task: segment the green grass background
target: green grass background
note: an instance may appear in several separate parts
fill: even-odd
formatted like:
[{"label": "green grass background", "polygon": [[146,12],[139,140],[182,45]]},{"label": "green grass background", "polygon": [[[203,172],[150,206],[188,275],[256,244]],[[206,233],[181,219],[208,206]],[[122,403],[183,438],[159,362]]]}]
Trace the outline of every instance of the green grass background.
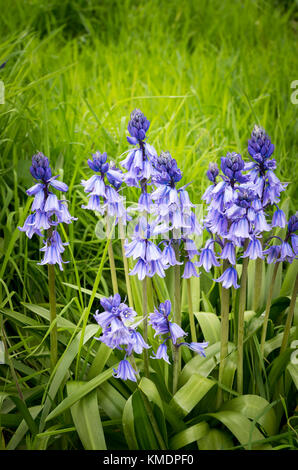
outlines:
[{"label": "green grass background", "polygon": [[[52,165],[69,185],[70,210],[79,220],[69,228],[69,235],[84,287],[92,285],[102,248],[94,234],[95,216],[81,209],[83,195],[79,185],[81,178],[91,176],[85,161],[93,151],[108,151],[109,157],[115,160],[127,149],[126,128],[131,110],[138,106],[151,122],[149,141],[159,151],[168,149],[177,160],[184,174],[184,183],[191,181],[192,200],[198,204],[207,183],[205,173],[210,161],[218,161],[228,151],[237,151],[247,159],[247,141],[255,122],[265,127],[276,147],[274,155],[278,163],[277,173],[282,180],[291,182],[286,195],[295,197],[297,169],[297,106],[291,103],[291,82],[297,78],[297,2],[206,0],[181,2],[176,0],[142,2],[130,0],[88,1],[0,0],[2,17],[0,55],[0,61],[7,60],[6,67],[0,70],[0,76],[5,86],[5,103],[0,106],[1,197],[0,222],[2,230],[0,256],[6,254],[26,201],[25,189],[32,183],[29,167],[32,154],[40,150],[49,157]],[[45,271],[35,264],[39,257],[37,240],[29,241],[15,232],[16,239],[8,262],[7,279],[20,297],[20,284],[23,288],[22,299],[39,301],[43,298]],[[67,279],[71,278],[73,270],[72,264],[67,267]],[[103,278],[105,293],[110,291]],[[32,282],[37,289],[28,289]]]},{"label": "green grass background", "polygon": [[[0,1],[0,6],[2,15],[0,60],[8,62],[0,72],[5,88],[5,103],[0,106],[1,138],[0,142],[1,162],[0,253],[1,259],[11,250],[11,256],[6,258],[6,284],[19,300],[42,301],[46,284],[46,271],[35,264],[39,257],[37,240],[28,241],[16,231],[27,198],[24,192],[32,183],[29,167],[32,154],[39,150],[49,157],[52,165],[69,185],[70,210],[79,220],[68,229],[83,287],[92,286],[103,246],[94,234],[95,219],[93,214],[81,209],[83,198],[79,180],[90,175],[85,161],[94,150],[107,151],[110,158],[117,160],[128,147],[125,135],[130,112],[135,107],[140,107],[151,122],[149,141],[159,151],[168,149],[177,160],[184,174],[183,182],[191,182],[192,201],[198,203],[207,184],[205,173],[210,161],[218,161],[228,151],[237,151],[247,159],[247,141],[254,124],[258,123],[265,127],[276,147],[274,155],[278,163],[277,173],[282,180],[290,182],[286,195],[295,198],[297,167],[297,107],[291,101],[291,82],[297,78],[297,2],[206,0],[181,2],[176,0],[139,2],[131,0],[87,1]],[[73,263],[69,264],[61,278],[68,281],[73,279]],[[101,283],[105,293],[109,293],[110,278],[105,275]],[[70,296],[63,286],[61,297]],[[292,202],[291,211],[296,211]]]},{"label": "green grass background", "polygon": [[[79,219],[64,230],[63,237],[69,239],[71,251],[67,248],[63,259],[71,261],[56,278],[58,314],[78,325],[90,297],[83,289],[92,290],[105,245],[95,234],[96,218],[92,212],[80,209],[85,197],[79,181],[92,175],[85,162],[95,150],[107,151],[110,158],[117,161],[127,148],[126,129],[130,113],[136,107],[140,108],[151,122],[147,140],[159,151],[169,149],[183,171],[183,184],[192,181],[190,188],[192,201],[200,203],[202,193],[208,183],[205,174],[210,161],[218,161],[228,151],[238,151],[247,160],[247,141],[255,122],[264,127],[274,143],[278,177],[290,183],[282,201],[291,213],[295,213],[297,168],[297,106],[291,102],[291,82],[298,79],[297,64],[297,1],[187,0],[110,1],[81,0],[67,1],[49,0],[0,0],[1,21],[0,38],[0,63],[7,61],[6,66],[0,70],[0,78],[5,86],[5,103],[0,105],[0,294],[0,309],[6,314],[5,323],[15,367],[24,376],[24,388],[32,386],[30,379],[47,383],[48,350],[39,344],[46,341],[47,327],[40,309],[35,311],[38,324],[33,335],[23,328],[19,314],[33,315],[23,303],[31,303],[48,308],[47,269],[36,264],[40,259],[38,236],[30,240],[16,228],[29,211],[29,201],[24,191],[33,184],[29,169],[32,155],[40,150],[49,157],[53,168],[69,186],[68,198],[71,213]],[[119,241],[115,240],[114,246],[120,292],[126,294]],[[107,295],[112,293],[107,259],[97,292]],[[91,314],[100,306],[97,296],[92,306]],[[136,193],[130,189],[128,197],[135,200]],[[79,286],[83,288],[82,296],[76,296]],[[3,377],[4,387],[11,382]]]}]

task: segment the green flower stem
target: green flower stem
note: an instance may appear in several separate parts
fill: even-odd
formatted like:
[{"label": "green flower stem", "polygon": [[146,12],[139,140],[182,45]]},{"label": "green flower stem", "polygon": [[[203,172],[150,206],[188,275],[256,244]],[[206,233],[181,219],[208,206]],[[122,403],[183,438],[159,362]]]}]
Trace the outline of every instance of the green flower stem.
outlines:
[{"label": "green flower stem", "polygon": [[[246,304],[247,273],[249,258],[247,257],[243,259],[242,270],[240,288],[239,302],[238,319],[238,344],[237,351],[238,349],[237,358],[237,389],[238,393],[243,394],[243,355],[244,333],[244,315]],[[244,247],[244,251],[246,250],[248,243],[246,240]]]},{"label": "green flower stem", "polygon": [[[79,348],[77,356],[75,372],[75,377],[77,381],[78,375],[81,352],[83,346],[83,342],[86,328],[89,316],[93,303],[101,278],[102,273],[107,254],[108,248],[109,243],[112,235],[113,226],[110,233],[108,235],[107,241],[103,252],[101,258],[99,269],[96,276],[93,286],[91,295],[89,301],[88,306],[84,310],[82,314],[83,322],[81,334],[80,339]],[[96,355],[95,360],[98,359]]]},{"label": "green flower stem", "polygon": [[119,219],[119,225],[118,223],[120,237],[121,239],[121,244],[123,261],[126,284],[129,306],[134,309],[132,291],[131,286],[129,272],[128,260],[125,254],[124,241],[124,230],[123,226],[122,221],[123,220]]},{"label": "green flower stem", "polygon": [[284,352],[288,345],[289,338],[291,325],[293,320],[295,306],[298,289],[298,276],[296,276],[296,278],[291,298],[291,300],[287,316],[284,332],[280,351],[280,354]]},{"label": "green flower stem", "polygon": [[[261,352],[261,360],[263,359],[264,355],[264,351],[266,336],[269,317],[270,309],[272,298],[274,286],[276,278],[279,265],[278,261],[274,267],[274,268],[270,285],[270,287],[267,299],[265,314],[263,324],[261,338],[260,350]],[[255,289],[257,290],[261,289],[260,288],[259,284],[255,284],[257,288]]]},{"label": "green flower stem", "polygon": [[[108,242],[108,252],[109,260],[111,275],[113,291],[114,296],[117,292],[118,294],[118,286],[116,270],[115,265],[114,254],[113,249],[112,242],[110,239]],[[107,233],[109,233],[109,226],[107,222]]]},{"label": "green flower stem", "polygon": [[[229,325],[229,310],[230,290],[226,289],[221,286],[221,337],[220,354],[219,375],[218,379],[220,384],[221,383],[226,362],[226,358],[228,354]],[[219,408],[223,400],[223,395],[222,390],[219,386],[218,390],[217,401],[217,405]],[[223,265],[223,272],[227,269],[229,265],[225,259]]]},{"label": "green flower stem", "polygon": [[149,420],[151,424],[157,440],[161,449],[162,450],[166,450],[167,448],[161,433],[159,429],[159,427],[154,415],[150,402],[147,397],[144,393],[139,386],[139,381],[137,381],[138,387],[138,389],[140,393],[146,410],[148,414]]},{"label": "green flower stem", "polygon": [[188,298],[189,316],[190,328],[191,332],[191,336],[192,342],[197,342],[196,330],[195,325],[194,316],[192,299],[191,284],[191,278],[189,278],[185,281],[187,281],[187,290]]},{"label": "green flower stem", "polygon": [[[258,288],[254,289],[253,306],[253,311],[257,312],[257,311],[260,307],[260,298],[262,290],[263,274],[263,262],[264,262],[261,258],[257,258],[256,260],[255,267],[255,285]],[[262,240],[260,240],[260,241],[262,245]]]},{"label": "green flower stem", "polygon": [[[174,319],[177,324],[181,327],[181,284],[180,269],[180,265],[175,265],[174,268]],[[173,344],[173,395],[176,393],[178,385],[178,381],[181,364],[181,353],[180,348]],[[176,242],[174,246],[175,250],[175,255],[178,262],[180,258],[178,242]]]},{"label": "green flower stem", "polygon": [[140,376],[137,370],[135,359],[133,355],[130,355],[129,358],[131,364],[137,373],[137,381],[138,389],[140,393],[146,410],[148,414],[149,418],[151,424],[156,437],[161,449],[166,451],[166,446],[162,436],[160,432],[158,424],[153,413],[152,408],[150,402],[147,397],[144,393],[139,386],[140,382]]},{"label": "green flower stem", "polygon": [[4,349],[5,359],[8,363],[11,371],[11,374],[16,386],[18,394],[21,400],[24,401],[24,397],[18,381],[17,375],[12,361],[10,357],[6,338],[5,328],[3,319],[3,315],[1,313],[0,318],[0,323],[1,335],[3,343]]},{"label": "green flower stem", "polygon": [[50,264],[48,266],[48,282],[49,294],[50,316],[50,322],[51,326],[50,337],[50,350],[51,370],[53,371],[56,365],[58,356],[58,345],[57,334],[56,311],[56,299],[55,276],[55,269],[54,265]]},{"label": "green flower stem", "polygon": [[[143,287],[143,334],[144,340],[147,344],[148,342],[148,320],[147,303],[148,305],[147,298],[147,277],[145,277],[142,283]],[[148,350],[144,349],[143,353],[144,365],[144,373],[147,378],[149,377],[149,359]]]}]

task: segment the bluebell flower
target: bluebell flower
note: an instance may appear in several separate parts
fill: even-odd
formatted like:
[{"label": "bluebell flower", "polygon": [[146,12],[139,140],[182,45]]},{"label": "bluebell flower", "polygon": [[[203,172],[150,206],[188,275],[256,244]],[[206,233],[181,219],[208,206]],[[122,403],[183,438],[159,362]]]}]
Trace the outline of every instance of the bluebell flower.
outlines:
[{"label": "bluebell flower", "polygon": [[138,145],[138,147],[128,152],[126,158],[120,164],[128,171],[124,176],[125,181],[128,186],[134,186],[143,188],[145,184],[147,184],[154,173],[152,161],[156,154],[154,147],[144,141],[148,128],[149,130],[150,123],[141,111],[136,108],[131,114],[131,118],[128,125],[128,130],[130,134],[127,138],[128,142],[133,145]]},{"label": "bluebell flower", "polygon": [[170,338],[174,345],[178,341],[176,340],[187,335],[180,326],[173,322],[169,321],[169,316],[171,312],[171,304],[170,300],[166,300],[165,302],[160,304],[158,308],[154,307],[154,312],[149,314],[149,323],[155,331],[155,335],[163,336],[161,335],[167,335],[167,338]]},{"label": "bluebell flower", "polygon": [[201,250],[200,259],[198,265],[203,266],[206,271],[209,272],[212,267],[215,266],[220,266],[220,264],[217,260],[215,255],[213,246],[212,242],[208,241],[206,244],[205,248]]},{"label": "bluebell flower", "polygon": [[264,129],[260,126],[255,125],[253,130],[251,134],[251,138],[248,142],[248,151],[253,159],[259,162],[263,161],[271,156],[274,150],[274,145],[272,144],[270,139],[267,135]]},{"label": "bluebell flower", "polygon": [[243,258],[248,257],[253,260],[254,260],[258,258],[264,259],[262,245],[260,241],[256,238],[252,238],[249,243],[247,247],[247,248],[243,254]]},{"label": "bluebell flower", "polygon": [[130,380],[135,382],[137,381],[136,377],[137,373],[132,366],[128,360],[124,359],[119,363],[118,368],[119,369],[113,369],[114,373],[112,377],[124,380]]},{"label": "bluebell flower", "polygon": [[197,262],[193,262],[189,260],[187,261],[186,261],[182,278],[188,279],[192,277],[198,277],[200,276],[196,269]]},{"label": "bluebell flower", "polygon": [[138,323],[133,323],[137,314],[132,308],[127,306],[122,300],[118,293],[107,298],[103,297],[100,302],[104,310],[102,313],[95,312],[94,318],[98,324],[102,327],[102,335],[96,339],[102,342],[112,349],[116,349],[125,351],[125,358],[120,363],[117,371],[114,371],[116,375],[113,375],[117,378],[135,380],[130,377],[135,377],[136,371],[133,370],[130,364],[126,359],[126,356],[130,356],[134,353],[141,354],[144,349],[149,349],[150,347],[144,340],[140,332],[136,330]]},{"label": "bluebell flower", "polygon": [[219,172],[219,170],[217,164],[213,162],[211,162],[210,161],[209,166],[207,173],[207,176],[209,180],[213,183],[217,182],[216,181],[216,177],[218,176]]},{"label": "bluebell flower", "polygon": [[81,183],[84,187],[84,191],[88,194],[88,205],[82,205],[82,208],[96,211],[103,215],[107,214],[109,216],[116,218],[116,222],[117,224],[120,218],[125,224],[128,219],[130,219],[124,206],[124,198],[119,194],[119,190],[123,182],[124,178],[121,170],[117,169],[113,161],[109,164],[107,161],[107,155],[105,151],[102,155],[99,151],[92,155],[92,160],[88,158],[88,165],[94,172],[99,173],[92,176],[87,180],[82,180]]},{"label": "bluebell flower", "polygon": [[149,323],[155,331],[155,336],[157,335],[164,338],[162,344],[160,344],[155,355],[150,357],[154,359],[162,359],[169,363],[169,358],[167,352],[167,342],[170,340],[175,347],[186,346],[199,354],[204,355],[204,348],[207,347],[208,343],[193,343],[179,342],[177,341],[188,335],[179,325],[169,320],[169,318],[171,311],[171,304],[170,300],[166,300],[165,302],[160,304],[158,308],[154,307],[154,312],[149,315]]},{"label": "bluebell flower", "polygon": [[31,208],[32,213],[26,219],[23,227],[18,227],[19,230],[25,232],[30,239],[35,234],[43,237],[42,230],[47,230],[47,239],[44,243],[44,247],[40,250],[44,252],[44,258],[40,264],[58,264],[63,271],[61,254],[64,250],[66,244],[62,244],[60,236],[56,229],[60,222],[68,224],[77,219],[71,216],[68,210],[67,202],[65,199],[59,200],[56,194],[51,191],[51,187],[64,193],[68,191],[68,187],[64,182],[57,180],[58,175],[53,177],[48,158],[40,152],[32,156],[32,165],[30,168],[31,175],[39,182],[26,191],[27,195],[35,197],[34,198]]},{"label": "bluebell flower", "polygon": [[192,342],[190,343],[180,343],[180,345],[184,345],[186,346],[193,351],[204,357],[206,357],[205,350],[204,352],[205,348],[209,345],[209,342]]},{"label": "bluebell flower", "polygon": [[272,219],[271,226],[274,227],[279,227],[284,228],[286,225],[286,220],[284,212],[280,209],[277,209],[274,213]]},{"label": "bluebell flower", "polygon": [[279,202],[280,193],[285,190],[287,184],[282,184],[274,173],[276,166],[276,161],[270,158],[274,150],[274,146],[263,128],[259,126],[255,126],[251,134],[251,138],[248,142],[248,151],[250,154],[254,161],[246,165],[246,169],[250,170],[251,180],[251,185],[258,193],[264,208],[269,205]]},{"label": "bluebell flower", "polygon": [[27,217],[23,226],[24,227],[18,227],[19,230],[26,233],[27,236],[30,240],[34,234],[36,234],[41,237],[43,235],[42,234],[38,225],[37,227],[35,222],[36,220],[36,213],[32,213],[34,214],[31,214]]},{"label": "bluebell flower", "polygon": [[279,257],[280,255],[280,245],[271,245],[271,246],[264,250],[263,249],[263,254],[266,255],[267,255],[267,262],[268,264],[275,263]]},{"label": "bluebell flower", "polygon": [[234,152],[227,153],[226,157],[221,157],[221,168],[223,173],[226,177],[228,181],[242,183],[249,181],[249,177],[247,175],[243,175],[242,171],[244,170],[245,165],[241,155]]},{"label": "bluebell flower", "polygon": [[230,264],[235,265],[236,263],[236,257],[235,246],[233,242],[226,242],[224,246],[220,255],[221,259],[226,259],[228,260]]},{"label": "bluebell flower", "polygon": [[128,124],[128,130],[130,134],[130,137],[127,137],[128,142],[132,144],[133,145],[137,144],[139,141],[143,141],[145,138],[150,125],[149,121],[139,109],[134,109],[131,114],[129,123]]},{"label": "bluebell flower", "polygon": [[59,233],[55,230],[53,230],[52,234],[48,237],[46,241],[44,241],[44,246],[39,250],[44,252],[44,257],[40,263],[37,263],[41,265],[48,264],[58,264],[61,271],[63,271],[62,263],[68,263],[63,261],[61,255],[65,250],[64,246],[66,246],[70,243],[62,243]]},{"label": "bluebell flower", "polygon": [[130,275],[138,275],[139,280],[143,280],[146,276],[151,278],[154,274],[158,274],[161,278],[165,276],[163,259],[163,255],[159,247],[154,244],[150,239],[152,235],[158,234],[160,229],[156,223],[148,224],[146,217],[140,217],[139,221],[135,228],[131,243],[125,240],[125,255],[128,257],[133,257],[137,262]]},{"label": "bluebell flower", "polygon": [[230,288],[232,286],[236,289],[240,287],[241,286],[237,284],[237,272],[235,268],[231,266],[232,267],[227,268],[223,273],[218,279],[214,279],[214,281],[219,282],[221,282],[223,287],[226,289]]},{"label": "bluebell flower", "polygon": [[170,364],[169,357],[167,353],[167,347],[165,343],[165,342],[160,345],[159,346],[155,354],[153,351],[154,356],[149,356],[153,359],[162,359],[169,364]]}]

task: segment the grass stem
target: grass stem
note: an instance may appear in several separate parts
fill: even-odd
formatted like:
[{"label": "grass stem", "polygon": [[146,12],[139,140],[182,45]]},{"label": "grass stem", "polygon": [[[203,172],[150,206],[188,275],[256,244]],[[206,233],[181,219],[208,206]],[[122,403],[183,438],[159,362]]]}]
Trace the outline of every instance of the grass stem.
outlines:
[{"label": "grass stem", "polygon": [[[174,268],[174,321],[181,327],[181,286],[180,265],[175,265]],[[179,374],[181,366],[181,353],[180,348],[173,344],[173,396],[176,392],[178,387],[178,382]],[[174,245],[176,259],[178,262],[180,258],[178,242],[177,241]]]},{"label": "grass stem", "polygon": [[[229,327],[229,310],[230,290],[225,288],[221,286],[221,337],[220,354],[219,375],[218,379],[220,384],[222,382],[223,374],[226,362],[226,358],[228,354]],[[218,390],[217,401],[217,407],[221,407],[220,406],[223,400],[223,393],[221,388],[219,386]],[[228,262],[224,259],[223,266],[223,272],[228,268]]]},{"label": "grass stem", "polygon": [[50,317],[51,330],[50,333],[50,352],[51,370],[54,370],[57,362],[58,354],[58,343],[57,334],[56,311],[56,298],[55,275],[55,269],[54,265],[50,264],[48,266],[48,281],[49,295]]},{"label": "grass stem", "polygon": [[[148,316],[147,307],[148,303],[147,294],[147,278],[146,276],[142,282],[143,288],[143,334],[144,340],[147,344],[148,342]],[[147,378],[149,377],[149,359],[148,350],[144,349],[143,353],[144,365],[144,373]]]},{"label": "grass stem", "polygon": [[291,300],[288,312],[282,341],[280,352],[280,354],[284,352],[288,345],[289,338],[291,326],[293,319],[296,300],[298,289],[298,276],[297,274],[296,278],[291,298]]},{"label": "grass stem", "polygon": [[[108,252],[110,268],[112,282],[113,292],[114,296],[117,292],[118,294],[118,286],[116,269],[115,264],[114,254],[113,249],[112,242],[110,239],[108,242]],[[110,233],[109,227],[107,223],[107,233]]]},{"label": "grass stem", "polygon": [[121,242],[122,253],[124,269],[126,285],[129,305],[132,309],[134,306],[132,292],[130,279],[129,272],[128,260],[125,254],[124,241],[124,229],[123,224],[121,219],[119,219],[119,223],[118,225]]},{"label": "grass stem", "polygon": [[[241,278],[239,299],[238,320],[238,327],[237,350],[237,389],[238,393],[243,394],[243,355],[244,333],[244,315],[246,304],[247,273],[249,260],[248,256],[247,258],[243,258],[242,271]],[[246,250],[249,241],[245,241],[244,250]]]},{"label": "grass stem", "polygon": [[[261,352],[261,360],[263,359],[264,355],[264,351],[266,336],[268,324],[270,309],[272,298],[274,287],[275,282],[279,265],[278,261],[277,263],[276,261],[273,272],[271,281],[268,295],[267,300],[265,312],[263,324],[261,338],[260,350]],[[260,287],[259,285],[255,283],[256,289],[254,289],[259,291]]]},{"label": "grass stem", "polygon": [[197,342],[197,338],[195,325],[194,316],[192,299],[191,282],[191,278],[190,278],[188,279],[187,280],[187,288],[188,300],[189,318],[191,334],[191,338],[192,342]]}]

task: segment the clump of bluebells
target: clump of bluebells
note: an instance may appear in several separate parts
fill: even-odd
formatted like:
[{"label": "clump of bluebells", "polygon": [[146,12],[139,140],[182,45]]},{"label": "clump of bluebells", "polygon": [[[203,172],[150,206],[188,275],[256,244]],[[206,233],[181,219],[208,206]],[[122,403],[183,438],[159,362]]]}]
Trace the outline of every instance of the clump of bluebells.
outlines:
[{"label": "clump of bluebells", "polygon": [[[278,236],[273,236],[268,239],[266,244],[267,248],[263,251],[264,255],[267,255],[267,261],[269,264],[273,263],[286,261],[292,263],[295,258],[296,260],[298,253],[298,235],[294,232],[297,232],[298,228],[298,212],[296,214],[290,217],[287,227],[287,231],[284,239]],[[277,240],[281,243],[269,245],[272,240]]]},{"label": "clump of bluebells", "polygon": [[154,359],[161,359],[170,364],[169,358],[167,350],[169,344],[171,343],[177,347],[185,346],[197,353],[205,357],[204,349],[208,346],[208,342],[192,342],[188,343],[179,341],[188,335],[178,324],[171,321],[169,319],[171,312],[171,304],[170,300],[166,300],[165,302],[160,304],[158,308],[154,308],[154,312],[149,315],[149,323],[155,331],[155,336],[159,336],[162,341],[157,350],[151,358]]},{"label": "clump of bluebells", "polygon": [[155,223],[148,223],[147,217],[141,216],[136,226],[135,227],[131,242],[125,241],[125,253],[128,258],[130,257],[138,261],[130,273],[132,275],[137,275],[139,280],[142,280],[146,277],[152,277],[157,274],[161,277],[165,277],[164,266],[162,259],[162,253],[159,247],[152,241],[150,239],[165,230],[165,227],[159,226]]},{"label": "clump of bluebells", "polygon": [[132,275],[137,275],[140,280],[150,277],[156,274],[161,277],[165,276],[162,260],[162,252],[150,238],[154,235],[162,232],[164,227],[158,227],[156,221],[149,223],[146,215],[152,212],[153,201],[149,189],[151,183],[151,179],[154,173],[153,159],[156,155],[155,149],[145,141],[146,135],[150,125],[148,120],[140,110],[136,109],[131,113],[131,118],[128,125],[128,130],[131,135],[127,137],[128,143],[138,146],[130,151],[121,164],[127,171],[124,175],[124,181],[129,186],[136,186],[142,191],[138,201],[138,211],[140,215],[138,222],[135,227],[131,242],[125,241],[126,256],[131,257],[138,262],[130,273]]},{"label": "clump of bluebells", "polygon": [[94,317],[96,321],[102,328],[102,335],[97,339],[104,343],[111,349],[117,349],[125,352],[124,359],[120,361],[117,369],[114,369],[114,377],[124,380],[136,381],[138,372],[133,367],[127,358],[131,358],[134,353],[141,354],[144,348],[149,349],[150,347],[144,340],[140,332],[137,331],[137,324],[132,324],[137,314],[134,310],[122,302],[119,294],[107,298],[103,298],[99,301],[104,310],[102,313],[95,312]]},{"label": "clump of bluebells", "polygon": [[[228,288],[232,286],[238,288],[236,268],[237,252],[239,257],[242,250],[242,257],[254,260],[258,258],[263,259],[266,253],[271,261],[279,250],[275,246],[263,251],[262,237],[274,227],[285,228],[286,222],[284,212],[277,206],[281,192],[286,188],[286,184],[282,184],[274,173],[276,166],[276,161],[270,158],[274,150],[274,146],[262,127],[255,126],[248,144],[248,150],[253,162],[245,163],[240,155],[234,152],[221,158],[221,175],[216,163],[210,163],[207,175],[212,184],[207,189],[202,198],[208,205],[208,213],[203,225],[211,235],[200,255],[200,264],[207,272],[214,266],[219,266],[221,260],[227,260],[229,265],[222,275],[215,280],[222,283],[223,287]],[[272,206],[276,207],[271,223],[268,223],[268,210]],[[284,244],[284,252],[289,254],[288,259],[292,258],[288,246]]]},{"label": "clump of bluebells", "polygon": [[28,196],[35,196],[31,207],[31,213],[27,218],[23,226],[17,228],[25,233],[31,239],[34,234],[43,237],[42,231],[47,230],[47,237],[41,250],[44,254],[44,258],[39,264],[58,264],[60,269],[63,270],[62,264],[63,262],[61,255],[64,251],[64,247],[69,243],[63,243],[57,229],[60,223],[70,224],[72,221],[77,219],[71,216],[68,210],[67,200],[63,199],[59,199],[52,189],[60,191],[64,193],[68,191],[68,187],[64,182],[57,180],[58,176],[52,176],[52,172],[48,158],[40,152],[32,156],[32,165],[30,169],[31,174],[37,183],[26,191]]},{"label": "clump of bluebells", "polygon": [[194,276],[199,277],[195,267],[198,263],[191,260],[198,254],[198,252],[194,242],[189,237],[194,234],[200,235],[202,231],[195,214],[194,209],[195,205],[191,203],[187,189],[187,185],[177,188],[177,183],[182,179],[182,175],[181,171],[178,167],[176,161],[169,152],[162,152],[160,156],[154,156],[153,161],[155,172],[152,180],[156,188],[153,192],[151,196],[155,203],[154,209],[157,219],[157,223],[161,223],[166,224],[168,236],[168,240],[163,240],[164,249],[162,262],[163,261],[165,268],[176,265],[183,264],[176,256],[178,254],[180,259],[182,254],[185,261],[185,267],[182,277],[187,278]]}]

